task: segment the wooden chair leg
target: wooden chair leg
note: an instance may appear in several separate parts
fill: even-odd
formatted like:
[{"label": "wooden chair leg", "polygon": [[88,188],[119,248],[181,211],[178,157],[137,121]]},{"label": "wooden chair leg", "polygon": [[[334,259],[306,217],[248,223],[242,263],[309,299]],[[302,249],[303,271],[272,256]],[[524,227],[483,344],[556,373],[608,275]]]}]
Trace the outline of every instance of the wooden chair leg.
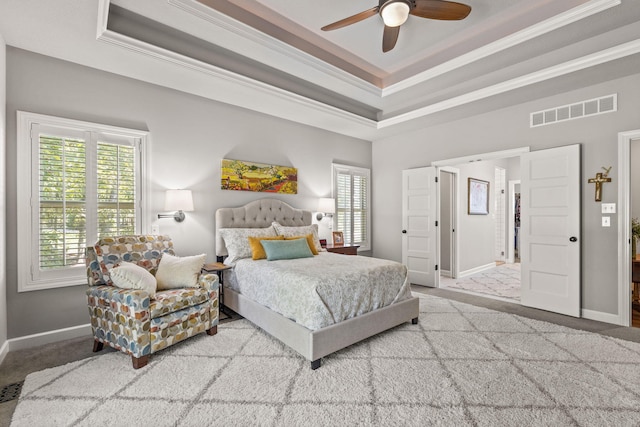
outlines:
[{"label": "wooden chair leg", "polygon": [[103,343],[97,340],[94,340],[93,347],[93,352],[98,352],[102,350],[104,345]]},{"label": "wooden chair leg", "polygon": [[211,328],[206,330],[207,335],[213,336],[213,335],[217,334],[217,325],[216,325],[212,327]]},{"label": "wooden chair leg", "polygon": [[134,369],[138,369],[143,367],[147,364],[149,359],[149,355],[145,355],[138,358],[132,356],[132,361],[133,367]]}]

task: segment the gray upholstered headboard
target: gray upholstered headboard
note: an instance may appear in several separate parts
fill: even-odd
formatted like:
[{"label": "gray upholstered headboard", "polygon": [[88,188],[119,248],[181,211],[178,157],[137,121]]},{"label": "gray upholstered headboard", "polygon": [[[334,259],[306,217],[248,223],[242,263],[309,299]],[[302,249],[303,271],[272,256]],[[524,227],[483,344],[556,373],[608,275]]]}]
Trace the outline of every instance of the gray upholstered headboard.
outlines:
[{"label": "gray upholstered headboard", "polygon": [[274,220],[285,226],[295,226],[310,225],[312,222],[312,212],[307,210],[296,209],[285,203],[276,199],[260,199],[236,208],[221,208],[216,211],[215,218],[216,246],[216,256],[227,256],[227,250],[223,240],[218,230],[222,228],[265,228],[270,226]]}]

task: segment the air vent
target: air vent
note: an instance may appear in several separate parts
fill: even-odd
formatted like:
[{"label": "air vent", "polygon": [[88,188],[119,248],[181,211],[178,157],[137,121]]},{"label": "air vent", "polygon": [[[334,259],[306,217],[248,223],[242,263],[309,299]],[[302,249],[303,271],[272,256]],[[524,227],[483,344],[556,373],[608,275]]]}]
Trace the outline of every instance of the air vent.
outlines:
[{"label": "air vent", "polygon": [[531,113],[530,118],[530,127],[536,127],[581,118],[617,111],[617,93],[603,97],[584,101],[568,105],[558,107],[542,111]]}]

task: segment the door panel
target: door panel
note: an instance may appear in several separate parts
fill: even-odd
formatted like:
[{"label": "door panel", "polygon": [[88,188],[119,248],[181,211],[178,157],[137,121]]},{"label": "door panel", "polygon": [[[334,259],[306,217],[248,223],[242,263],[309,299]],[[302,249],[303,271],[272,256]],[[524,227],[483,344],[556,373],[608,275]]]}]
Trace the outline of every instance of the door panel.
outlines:
[{"label": "door panel", "polygon": [[402,221],[403,232],[402,237],[402,259],[408,270],[410,283],[425,286],[437,286],[436,262],[437,236],[437,229],[435,225],[436,215],[437,188],[435,181],[435,167],[403,170],[402,210]]},{"label": "door panel", "polygon": [[[562,147],[526,153],[521,156],[521,236],[522,304],[528,306],[573,316],[580,318],[580,145]],[[571,237],[576,237],[577,241],[571,241]]]}]

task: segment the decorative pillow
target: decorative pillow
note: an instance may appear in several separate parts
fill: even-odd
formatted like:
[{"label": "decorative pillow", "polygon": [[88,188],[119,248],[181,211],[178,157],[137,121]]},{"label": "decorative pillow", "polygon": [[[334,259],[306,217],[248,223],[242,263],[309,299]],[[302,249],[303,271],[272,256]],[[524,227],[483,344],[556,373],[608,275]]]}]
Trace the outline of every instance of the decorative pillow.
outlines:
[{"label": "decorative pillow", "polygon": [[260,242],[264,248],[268,261],[288,259],[292,259],[313,257],[313,255],[306,239],[302,238],[301,239],[287,240],[264,240]]},{"label": "decorative pillow", "polygon": [[249,236],[248,238],[252,254],[252,260],[266,259],[266,254],[262,245],[261,244],[261,240],[285,240],[284,236],[266,237],[257,237]]},{"label": "decorative pillow", "polygon": [[162,257],[157,270],[156,277],[158,290],[165,290],[179,288],[198,287],[198,277],[205,262],[206,254],[202,254],[193,256],[182,257],[178,257],[165,253]]},{"label": "decorative pillow", "polygon": [[152,299],[155,296],[157,284],[156,278],[148,271],[144,268],[130,262],[124,262],[110,270],[110,277],[115,287],[127,289],[138,289],[147,292]]},{"label": "decorative pillow", "polygon": [[218,230],[225,243],[228,255],[224,262],[227,265],[231,265],[240,259],[252,257],[252,253],[248,238],[249,236],[258,237],[274,237],[278,235],[272,226],[265,228],[223,228]]},{"label": "decorative pillow", "polygon": [[318,235],[318,225],[314,224],[306,226],[283,226],[277,222],[273,222],[272,225],[278,235],[282,235],[286,237],[303,236],[309,234],[313,234],[313,243],[317,252],[325,250],[321,247]]},{"label": "decorative pillow", "polygon": [[298,236],[284,237],[284,240],[289,240],[302,239],[306,238],[308,244],[310,249],[313,254],[314,255],[318,255],[318,251],[316,250],[313,238],[313,234],[308,234],[305,236]]}]

